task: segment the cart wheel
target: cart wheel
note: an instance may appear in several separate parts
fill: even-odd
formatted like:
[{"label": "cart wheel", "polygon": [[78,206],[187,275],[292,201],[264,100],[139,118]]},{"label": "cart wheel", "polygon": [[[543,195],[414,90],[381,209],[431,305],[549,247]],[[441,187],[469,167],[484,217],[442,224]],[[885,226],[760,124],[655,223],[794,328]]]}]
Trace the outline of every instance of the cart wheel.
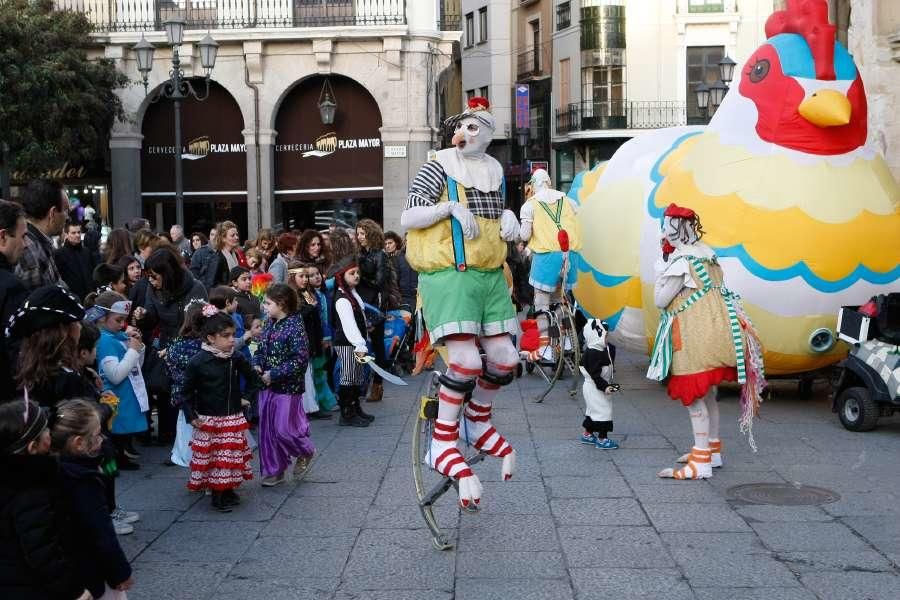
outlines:
[{"label": "cart wheel", "polygon": [[525,365],[525,369],[528,374],[532,374],[534,372],[535,366],[534,362],[528,361]]},{"label": "cart wheel", "polygon": [[871,397],[867,387],[850,387],[842,391],[838,397],[839,417],[845,428],[852,431],[867,431],[875,429],[879,415],[879,409],[877,404]]}]

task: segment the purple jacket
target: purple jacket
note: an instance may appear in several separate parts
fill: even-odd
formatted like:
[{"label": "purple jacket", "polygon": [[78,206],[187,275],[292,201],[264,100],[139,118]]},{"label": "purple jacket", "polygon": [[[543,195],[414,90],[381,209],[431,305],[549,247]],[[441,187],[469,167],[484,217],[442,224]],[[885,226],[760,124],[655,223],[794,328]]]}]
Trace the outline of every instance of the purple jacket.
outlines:
[{"label": "purple jacket", "polygon": [[309,360],[309,345],[301,314],[296,312],[276,322],[268,319],[260,336],[257,350],[253,358],[253,365],[261,368],[263,372],[270,372],[272,391],[285,394],[300,394],[304,392],[304,379]]}]

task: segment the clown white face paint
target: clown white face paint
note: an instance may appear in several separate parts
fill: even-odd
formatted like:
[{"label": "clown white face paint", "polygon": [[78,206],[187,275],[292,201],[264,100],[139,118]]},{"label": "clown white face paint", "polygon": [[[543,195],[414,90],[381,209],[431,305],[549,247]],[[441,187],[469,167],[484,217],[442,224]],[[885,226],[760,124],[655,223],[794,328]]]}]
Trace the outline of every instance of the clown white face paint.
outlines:
[{"label": "clown white face paint", "polygon": [[493,130],[478,119],[471,117],[465,117],[458,122],[455,127],[452,142],[464,157],[469,158],[477,158],[483,156],[491,141]]}]

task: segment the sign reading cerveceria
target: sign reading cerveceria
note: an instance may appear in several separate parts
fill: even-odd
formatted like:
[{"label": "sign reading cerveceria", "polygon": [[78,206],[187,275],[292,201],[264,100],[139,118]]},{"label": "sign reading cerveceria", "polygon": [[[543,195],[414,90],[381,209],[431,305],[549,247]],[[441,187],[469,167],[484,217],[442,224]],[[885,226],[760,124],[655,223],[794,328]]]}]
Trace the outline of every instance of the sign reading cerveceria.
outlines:
[{"label": "sign reading cerveceria", "polygon": [[339,139],[335,132],[330,132],[317,137],[313,143],[285,144],[276,145],[275,152],[301,152],[303,158],[328,156],[340,150],[376,150],[381,148],[381,139],[377,137],[363,138]]},{"label": "sign reading cerveceria", "polygon": [[[201,136],[188,141],[182,149],[182,158],[193,160],[203,158],[211,154],[238,153],[246,153],[246,145],[242,143],[212,143],[209,136]],[[160,154],[175,155],[175,146],[150,145],[145,149],[148,155]]]}]

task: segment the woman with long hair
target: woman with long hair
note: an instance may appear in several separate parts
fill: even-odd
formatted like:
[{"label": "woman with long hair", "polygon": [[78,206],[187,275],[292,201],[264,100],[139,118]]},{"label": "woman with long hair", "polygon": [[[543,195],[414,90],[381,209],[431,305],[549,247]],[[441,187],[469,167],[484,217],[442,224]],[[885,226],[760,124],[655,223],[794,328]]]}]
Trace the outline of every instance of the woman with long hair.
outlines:
[{"label": "woman with long hair", "polygon": [[185,268],[180,255],[172,246],[165,245],[152,252],[145,265],[145,272],[149,283],[143,313],[137,322],[149,343],[156,351],[147,353],[148,357],[143,366],[149,390],[156,400],[159,416],[159,444],[170,444],[174,441],[176,426],[176,412],[169,402],[171,383],[158,353],[166,349],[170,342],[178,336],[184,321],[185,309],[192,300],[207,300],[206,288]]},{"label": "woman with long hair", "polygon": [[216,246],[217,253],[214,283],[215,286],[230,284],[230,270],[237,266],[247,267],[246,259],[240,246],[240,236],[237,226],[232,221],[223,221],[217,225]]},{"label": "woman with long hair", "polygon": [[105,243],[104,259],[107,264],[116,264],[122,256],[130,256],[134,254],[134,250],[131,235],[128,231],[122,228],[118,228],[111,231]]},{"label": "woman with long hair", "polygon": [[[356,290],[365,303],[380,311],[385,309],[385,287],[389,282],[390,269],[384,249],[384,235],[380,226],[371,219],[362,219],[357,224],[356,234],[359,251],[359,260],[360,282]],[[385,352],[383,341],[384,335],[384,320],[373,325],[370,335],[373,342],[373,351],[378,367],[387,368]],[[383,385],[381,376],[373,373],[371,392],[367,402],[380,402],[383,394]]]},{"label": "woman with long hair", "polygon": [[311,229],[307,229],[300,235],[298,243],[298,257],[301,261],[319,266],[324,266],[329,262],[328,257],[328,250],[325,246],[321,235],[318,231]]}]

